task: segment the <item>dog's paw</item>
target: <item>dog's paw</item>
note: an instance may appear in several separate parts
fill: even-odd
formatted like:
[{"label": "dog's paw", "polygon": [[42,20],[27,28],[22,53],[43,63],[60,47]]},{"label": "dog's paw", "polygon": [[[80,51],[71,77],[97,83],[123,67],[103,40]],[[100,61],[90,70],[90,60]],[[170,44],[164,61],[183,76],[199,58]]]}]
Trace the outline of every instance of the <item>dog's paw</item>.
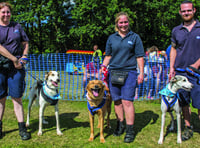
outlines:
[{"label": "dog's paw", "polygon": [[100,141],[100,143],[105,143],[105,139],[103,138],[101,138]]},{"label": "dog's paw", "polygon": [[57,131],[57,135],[62,136],[64,134],[60,131]]},{"label": "dog's paw", "polygon": [[38,131],[38,136],[41,136],[42,134],[42,132],[40,131]]},{"label": "dog's paw", "polygon": [[163,144],[163,140],[161,139],[159,139],[158,144]]},{"label": "dog's paw", "polygon": [[183,142],[182,141],[181,139],[177,139],[177,143],[179,144]]},{"label": "dog's paw", "polygon": [[91,137],[87,140],[89,141],[93,141],[94,139],[94,137]]},{"label": "dog's paw", "polygon": [[26,127],[29,127],[29,123],[26,123]]}]

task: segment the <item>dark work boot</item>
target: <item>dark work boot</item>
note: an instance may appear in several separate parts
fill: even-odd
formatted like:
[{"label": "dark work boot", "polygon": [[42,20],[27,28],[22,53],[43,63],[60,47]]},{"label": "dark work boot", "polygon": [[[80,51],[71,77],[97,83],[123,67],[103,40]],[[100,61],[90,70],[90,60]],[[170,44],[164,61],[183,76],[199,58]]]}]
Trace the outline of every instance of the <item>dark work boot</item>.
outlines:
[{"label": "dark work boot", "polygon": [[134,126],[135,125],[126,125],[126,134],[124,138],[124,142],[127,143],[133,142],[134,138],[135,138],[134,133],[134,128],[133,130]]},{"label": "dark work boot", "polygon": [[123,121],[122,122],[118,121],[117,122],[117,126],[113,134],[113,136],[119,136],[123,134],[125,129],[125,127]]},{"label": "dark work boot", "polygon": [[19,129],[19,135],[20,135],[22,140],[27,140],[31,138],[30,132],[29,134],[27,131],[27,129],[24,122],[20,122],[18,123]]},{"label": "dark work boot", "polygon": [[193,136],[193,126],[186,126],[184,130],[184,133],[182,135],[182,141],[185,141],[189,139]]},{"label": "dark work boot", "polygon": [[3,136],[2,127],[2,121],[0,121],[0,138],[1,140]]}]

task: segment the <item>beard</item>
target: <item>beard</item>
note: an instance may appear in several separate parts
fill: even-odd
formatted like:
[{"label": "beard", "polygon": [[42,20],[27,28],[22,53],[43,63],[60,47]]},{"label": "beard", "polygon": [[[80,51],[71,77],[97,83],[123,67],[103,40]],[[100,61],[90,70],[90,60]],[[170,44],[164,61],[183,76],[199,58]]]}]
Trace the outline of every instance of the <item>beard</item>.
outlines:
[{"label": "beard", "polygon": [[194,14],[188,14],[190,15],[186,15],[182,16],[183,21],[188,23],[189,22],[193,21],[194,19]]}]

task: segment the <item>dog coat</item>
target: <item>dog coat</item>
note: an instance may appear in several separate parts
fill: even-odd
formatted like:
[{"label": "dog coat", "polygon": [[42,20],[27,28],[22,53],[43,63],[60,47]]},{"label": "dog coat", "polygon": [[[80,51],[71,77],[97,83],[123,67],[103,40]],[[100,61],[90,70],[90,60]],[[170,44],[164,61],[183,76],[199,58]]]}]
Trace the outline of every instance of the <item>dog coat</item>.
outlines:
[{"label": "dog coat", "polygon": [[[167,111],[169,112],[171,107],[174,105],[179,98],[179,97],[178,93],[175,93],[175,94],[171,92],[168,88],[168,84],[166,87],[159,92],[159,94],[161,94],[163,100],[167,107]],[[167,96],[169,98],[173,98],[170,102],[168,101]]]},{"label": "dog coat", "polygon": [[49,105],[56,105],[58,101],[58,99],[60,99],[61,98],[59,94],[58,93],[58,89],[57,91],[56,89],[57,93],[55,96],[49,96],[46,91],[44,85],[45,87],[45,83],[43,83],[43,86],[42,86],[40,91],[42,96],[45,100],[46,101],[49,103],[51,104]]},{"label": "dog coat", "polygon": [[[104,98],[100,104],[96,107],[91,107],[88,101],[87,102],[88,109],[93,117],[95,115],[97,110],[101,109],[104,105],[106,101],[106,93],[104,93]],[[88,95],[87,96],[86,94],[87,98],[89,98]]]}]

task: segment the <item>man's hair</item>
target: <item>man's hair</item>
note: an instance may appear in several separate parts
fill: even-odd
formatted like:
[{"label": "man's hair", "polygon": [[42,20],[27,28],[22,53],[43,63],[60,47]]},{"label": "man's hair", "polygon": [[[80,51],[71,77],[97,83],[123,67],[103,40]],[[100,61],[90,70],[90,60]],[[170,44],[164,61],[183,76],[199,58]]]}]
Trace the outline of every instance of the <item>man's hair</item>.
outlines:
[{"label": "man's hair", "polygon": [[192,9],[194,9],[194,7],[193,2],[188,0],[184,0],[180,5],[180,9],[182,4],[186,4],[187,3],[192,4]]}]

